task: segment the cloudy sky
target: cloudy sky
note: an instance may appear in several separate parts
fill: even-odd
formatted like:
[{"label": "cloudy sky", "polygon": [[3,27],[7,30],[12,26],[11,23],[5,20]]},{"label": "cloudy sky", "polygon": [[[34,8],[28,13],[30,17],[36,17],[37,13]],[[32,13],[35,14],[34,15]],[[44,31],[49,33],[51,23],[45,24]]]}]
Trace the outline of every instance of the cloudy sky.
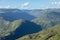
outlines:
[{"label": "cloudy sky", "polygon": [[60,8],[60,0],[0,0],[0,8],[13,8],[26,9],[40,9],[53,8]]}]

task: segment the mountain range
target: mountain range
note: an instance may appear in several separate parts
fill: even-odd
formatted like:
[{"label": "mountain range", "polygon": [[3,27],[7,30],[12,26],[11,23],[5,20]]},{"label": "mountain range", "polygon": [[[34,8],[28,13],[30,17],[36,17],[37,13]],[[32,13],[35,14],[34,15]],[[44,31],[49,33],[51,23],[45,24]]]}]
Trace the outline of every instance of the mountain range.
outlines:
[{"label": "mountain range", "polygon": [[[58,28],[60,27],[59,23],[60,25],[60,9],[43,9],[45,10],[41,9],[43,10],[40,9],[36,10],[38,9],[32,10],[27,10],[13,9],[0,9],[0,40],[55,40],[56,37],[56,40],[58,39],[59,40],[59,36],[57,35],[60,35],[60,34],[59,32],[58,34],[59,30]],[[56,27],[56,25],[57,25],[57,26]],[[55,29],[56,29],[56,30],[55,31]],[[26,35],[26,36],[25,37],[25,35]],[[39,37],[39,35],[40,35],[40,36]],[[56,36],[55,37],[55,35],[56,35]],[[51,36],[52,36],[52,37],[51,38]]]},{"label": "mountain range", "polygon": [[43,14],[39,17],[32,20],[33,22],[41,26],[42,26],[43,30],[45,28],[48,28],[57,24],[60,23],[60,13],[59,9],[54,9],[56,10],[52,9],[48,10],[48,9],[43,12],[45,13],[41,13]]},{"label": "mountain range", "polygon": [[3,17],[5,20],[12,21],[19,19],[30,20],[34,19],[39,16],[40,16],[43,11],[42,9],[38,10],[40,9],[30,10],[26,10],[14,9],[0,9],[0,17]]}]

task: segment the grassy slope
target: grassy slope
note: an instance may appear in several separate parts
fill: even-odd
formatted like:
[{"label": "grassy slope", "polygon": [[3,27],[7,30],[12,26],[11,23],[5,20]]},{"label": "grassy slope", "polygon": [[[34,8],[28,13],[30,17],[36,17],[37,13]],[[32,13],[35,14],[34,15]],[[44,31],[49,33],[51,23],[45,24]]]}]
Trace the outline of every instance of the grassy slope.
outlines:
[{"label": "grassy slope", "polygon": [[59,13],[60,10],[55,10],[57,9],[53,10],[45,10],[44,12],[40,17],[36,18],[33,20],[32,21],[37,24],[42,26],[43,29],[51,27],[55,25],[60,22],[60,11]]},{"label": "grassy slope", "polygon": [[[6,39],[7,40],[8,37],[8,40],[11,38],[11,40],[14,40],[21,37],[20,37],[28,34],[36,33],[41,30],[41,27],[38,25],[35,24],[35,23],[25,20],[20,19],[20,20],[15,20],[16,21],[10,22],[10,21],[7,21],[2,18],[0,18],[0,23],[1,25],[0,25],[0,38],[3,40],[3,39],[5,40]],[[12,35],[13,37],[11,37]],[[4,38],[6,38],[4,39]]]},{"label": "grassy slope", "polygon": [[40,32],[32,34],[27,35],[18,39],[19,40],[50,40],[48,39],[53,40],[60,40],[60,24],[59,24],[55,26],[54,27],[43,30]]},{"label": "grassy slope", "polygon": [[23,20],[16,20],[12,22],[4,20],[3,18],[0,18],[0,37],[3,37],[8,35],[17,28],[18,28],[18,26],[22,24]]}]

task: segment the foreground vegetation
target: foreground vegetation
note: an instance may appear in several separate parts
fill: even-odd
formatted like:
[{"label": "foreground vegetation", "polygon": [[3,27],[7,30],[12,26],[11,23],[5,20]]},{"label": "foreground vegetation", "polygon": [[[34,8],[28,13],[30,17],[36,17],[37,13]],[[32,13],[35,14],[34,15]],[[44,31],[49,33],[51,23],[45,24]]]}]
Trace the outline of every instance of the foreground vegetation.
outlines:
[{"label": "foreground vegetation", "polygon": [[60,24],[59,24],[55,26],[54,27],[43,30],[40,32],[32,34],[27,35],[22,37],[16,40],[60,40]]}]

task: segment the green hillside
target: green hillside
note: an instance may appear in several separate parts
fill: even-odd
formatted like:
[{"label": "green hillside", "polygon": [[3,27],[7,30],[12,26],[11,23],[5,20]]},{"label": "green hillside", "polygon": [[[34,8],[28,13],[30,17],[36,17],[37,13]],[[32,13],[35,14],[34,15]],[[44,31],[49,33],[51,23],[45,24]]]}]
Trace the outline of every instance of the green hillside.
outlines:
[{"label": "green hillside", "polygon": [[8,35],[17,28],[18,28],[19,25],[22,25],[20,24],[24,21],[22,20],[17,20],[12,22],[4,20],[1,16],[0,18],[0,38]]},{"label": "green hillside", "polygon": [[45,10],[40,17],[36,18],[32,20],[33,22],[39,25],[41,25],[42,29],[48,28],[53,26],[59,23],[60,23],[60,10],[58,9],[59,10],[56,9],[54,10]]},{"label": "green hillside", "polygon": [[28,34],[36,33],[41,30],[42,30],[41,27],[41,26],[29,21],[20,19],[18,20],[13,21],[11,22],[12,21],[7,21],[1,17],[0,18],[0,40],[8,40],[6,39],[10,40],[14,40],[20,37],[24,36]]},{"label": "green hillside", "polygon": [[16,40],[60,40],[60,24],[59,24],[55,26],[54,27],[43,30],[37,33],[27,35],[22,37]]}]

